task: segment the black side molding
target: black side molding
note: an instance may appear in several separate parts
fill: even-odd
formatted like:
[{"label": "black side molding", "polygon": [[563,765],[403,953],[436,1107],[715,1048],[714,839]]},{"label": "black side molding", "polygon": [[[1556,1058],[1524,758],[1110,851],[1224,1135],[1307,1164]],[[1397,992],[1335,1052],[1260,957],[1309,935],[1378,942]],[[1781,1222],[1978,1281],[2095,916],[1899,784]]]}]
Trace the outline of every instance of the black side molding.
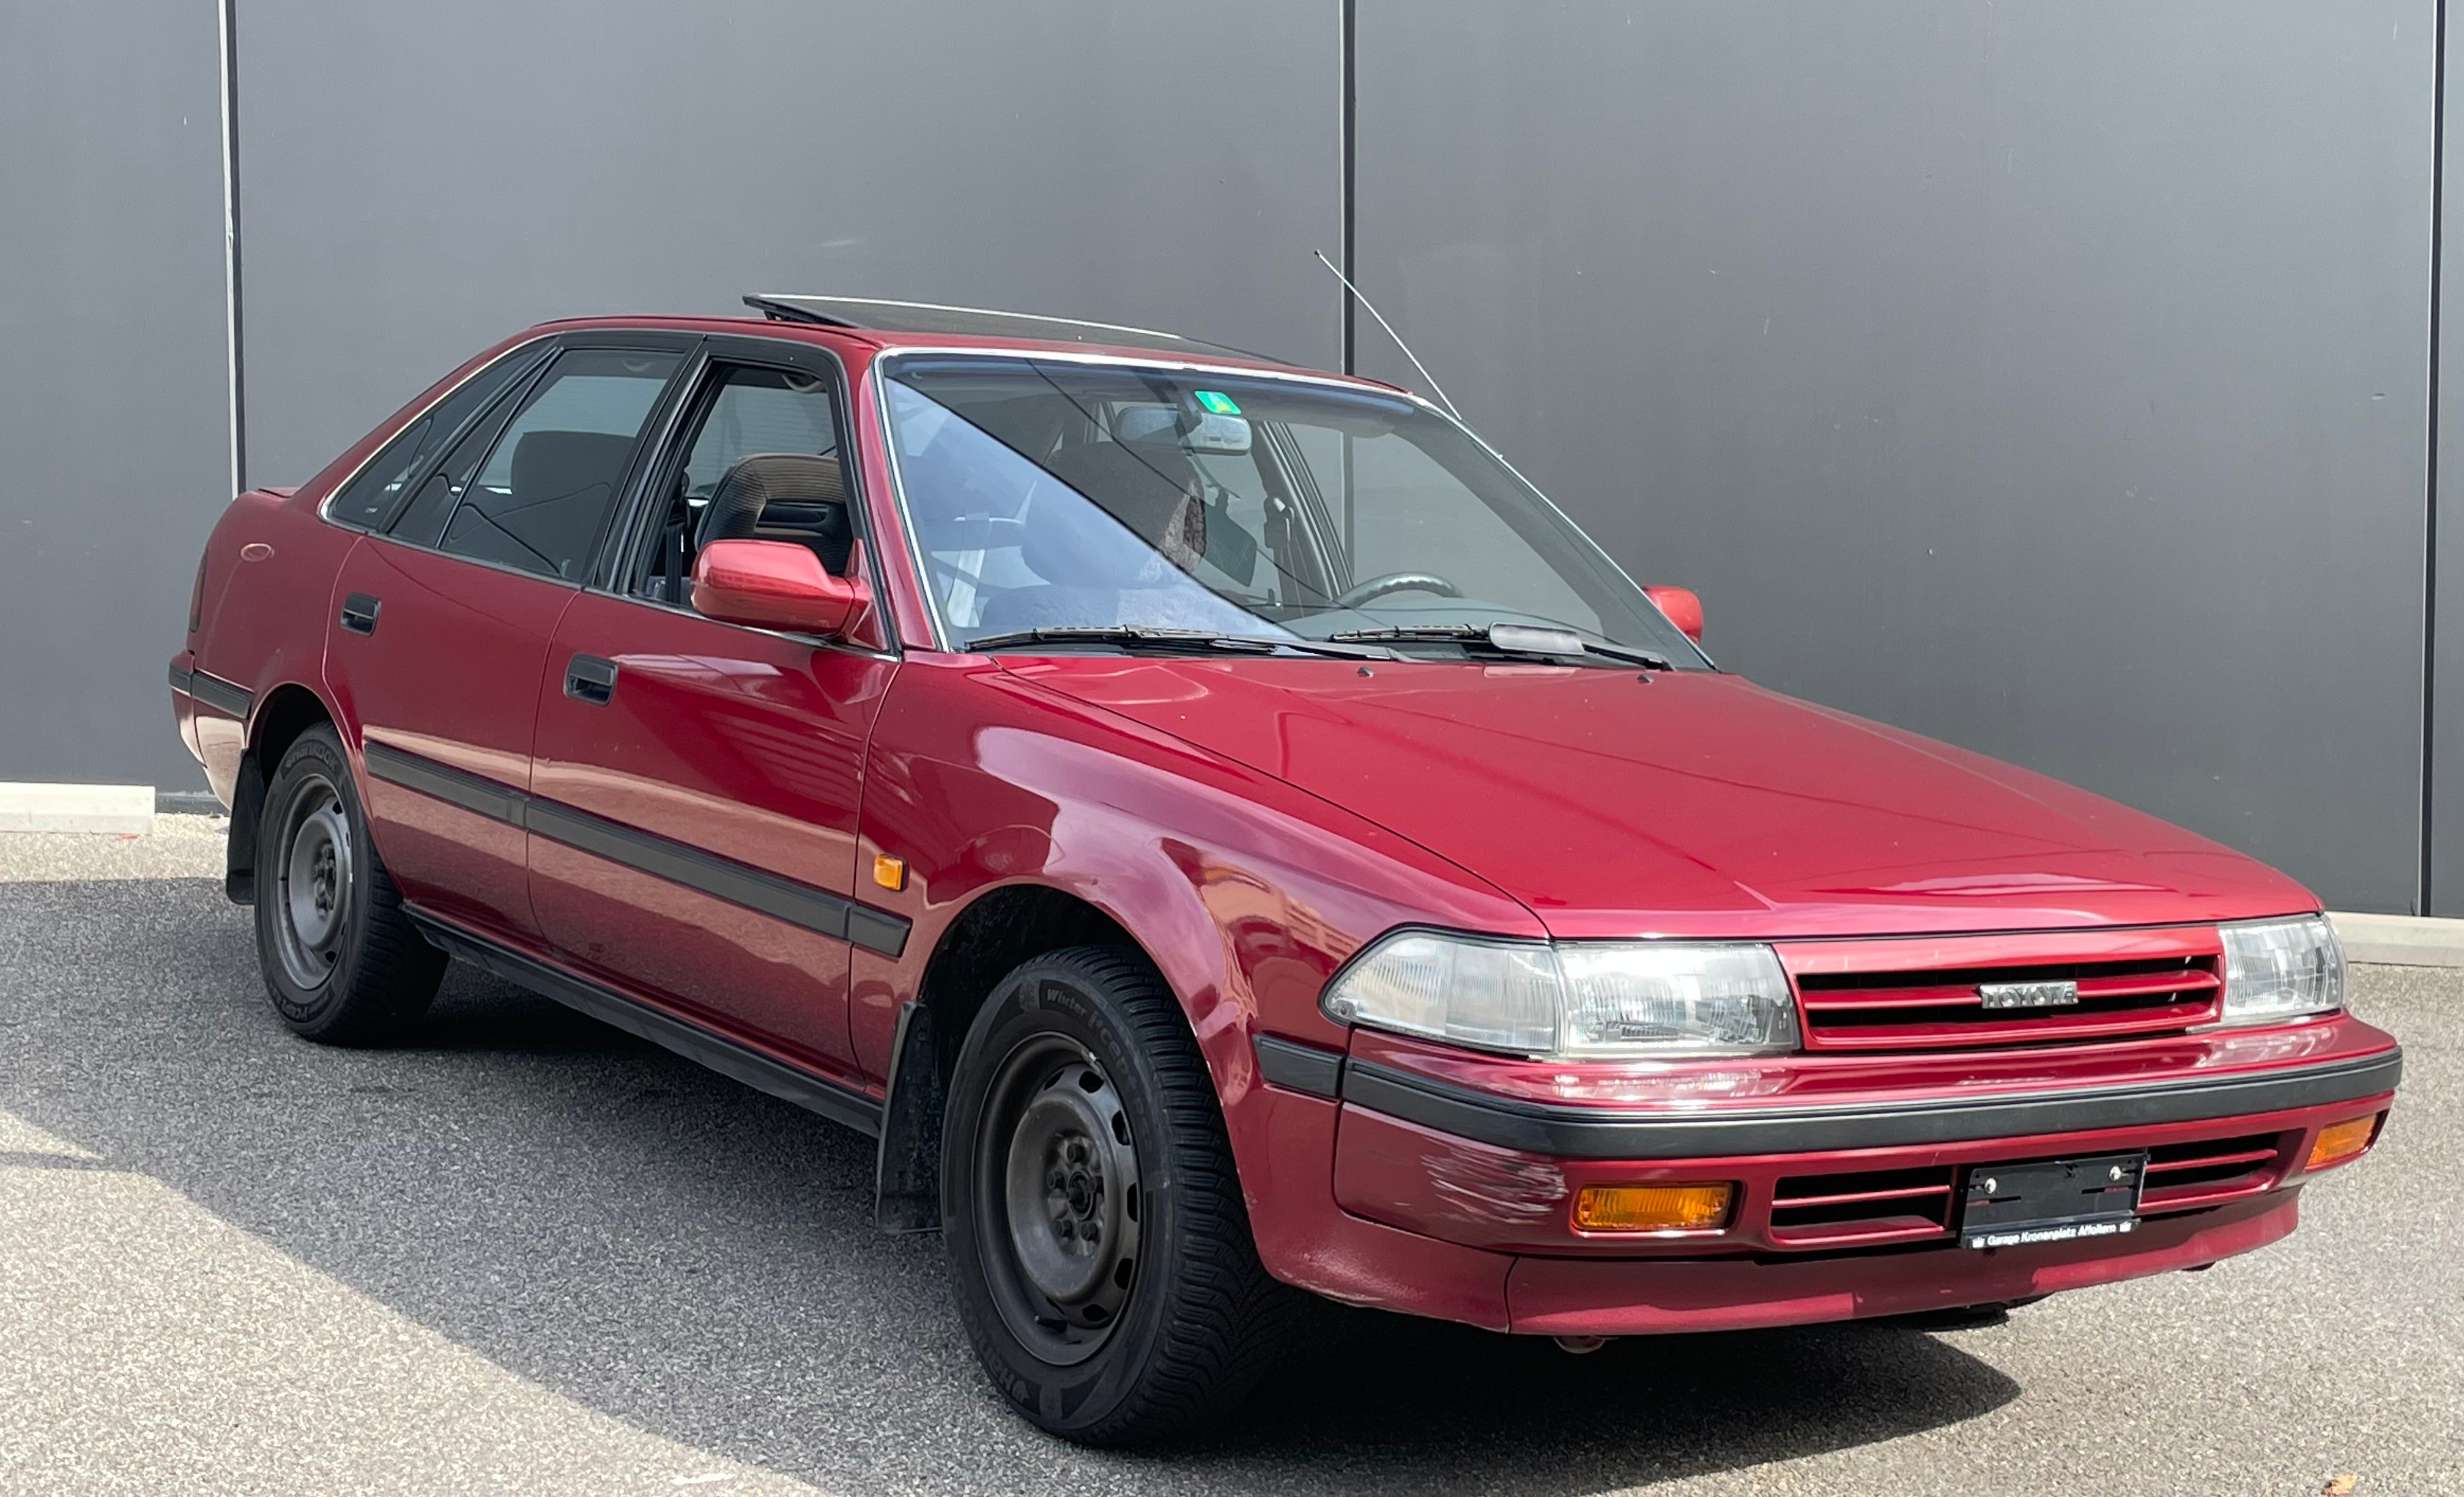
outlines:
[{"label": "black side molding", "polygon": [[518,827],[523,825],[527,793],[498,782],[374,741],[363,744],[363,757],[370,776],[437,798],[470,812]]},{"label": "black side molding", "polygon": [[903,950],[908,924],[903,919],[867,910],[871,919],[860,926],[851,917],[862,907],[842,897],[546,799],[532,797],[524,814],[527,826],[538,835],[835,939],[847,940],[894,957]]},{"label": "black side molding", "polygon": [[368,742],[363,755],[370,775],[730,902],[894,958],[902,954],[913,925],[907,918],[704,851],[378,742]]},{"label": "black side molding", "polygon": [[169,683],[173,689],[189,696],[196,702],[227,716],[245,722],[253,705],[253,693],[246,688],[207,672],[172,666],[169,671]]},{"label": "black side molding", "polygon": [[869,1096],[599,984],[443,921],[416,907],[406,908],[429,942],[503,978],[661,1046],[719,1073],[870,1136],[880,1133],[882,1105]]},{"label": "black side molding", "polygon": [[1498,1147],[1569,1158],[1646,1160],[1903,1146],[2230,1117],[2376,1096],[2394,1090],[2402,1074],[2401,1052],[2392,1049],[2374,1054],[2253,1074],[2208,1076],[1992,1097],[1927,1099],[1896,1105],[1775,1108],[1712,1115],[1701,1113],[1649,1115],[1525,1102],[1481,1093],[1356,1057],[1344,1063],[1341,1096],[1349,1103]]},{"label": "black side molding", "polygon": [[882,911],[859,902],[848,901],[847,939],[855,944],[894,959],[902,954],[913,924],[907,918]]},{"label": "black side molding", "polygon": [[1327,1098],[1342,1096],[1345,1054],[1270,1036],[1257,1035],[1252,1038],[1261,1076],[1272,1085]]}]

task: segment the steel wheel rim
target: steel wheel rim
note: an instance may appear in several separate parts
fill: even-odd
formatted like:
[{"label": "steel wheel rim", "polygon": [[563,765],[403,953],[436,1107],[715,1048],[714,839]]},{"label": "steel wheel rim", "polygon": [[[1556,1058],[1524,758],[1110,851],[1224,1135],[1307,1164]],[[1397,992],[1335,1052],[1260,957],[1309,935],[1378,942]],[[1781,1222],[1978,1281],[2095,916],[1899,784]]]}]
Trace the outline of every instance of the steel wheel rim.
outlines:
[{"label": "steel wheel rim", "polygon": [[302,990],[315,990],[328,982],[339,963],[346,933],[355,865],[348,817],[335,785],[320,774],[306,776],[290,797],[281,825],[278,884],[274,900],[278,952],[288,976]]},{"label": "steel wheel rim", "polygon": [[993,1300],[1008,1328],[1040,1360],[1070,1366],[1093,1356],[1113,1334],[1135,1285],[1143,1209],[1134,1140],[1125,1105],[1101,1065],[1076,1042],[1049,1033],[1025,1039],[1003,1059],[989,1092],[977,1155],[977,1199],[985,1220],[980,1236]]}]

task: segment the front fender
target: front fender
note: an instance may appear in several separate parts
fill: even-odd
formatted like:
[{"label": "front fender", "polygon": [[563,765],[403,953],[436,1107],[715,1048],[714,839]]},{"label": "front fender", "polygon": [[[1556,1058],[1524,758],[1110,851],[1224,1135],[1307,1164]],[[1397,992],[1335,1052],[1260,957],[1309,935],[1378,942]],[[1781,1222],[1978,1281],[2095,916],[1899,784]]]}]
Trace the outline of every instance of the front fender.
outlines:
[{"label": "front fender", "polygon": [[[1546,932],[1531,911],[1456,865],[1288,784],[1111,713],[1055,694],[979,659],[910,655],[883,705],[868,762],[858,869],[884,856],[904,861],[904,889],[868,888],[866,897],[914,922],[900,957],[855,952],[852,1024],[856,1055],[869,1074],[887,1075],[901,1008],[918,997],[927,966],[960,914],[988,893],[1026,885],[1061,891],[1104,914],[1145,950],[1177,997],[1216,1084],[1253,1217],[1274,1168],[1274,1112],[1280,1103],[1324,1104],[1261,1086],[1251,1039],[1260,1033],[1341,1050],[1349,1033],[1318,1012],[1318,989],[1342,962],[1383,931],[1412,922],[1540,937]],[[1318,1161],[1311,1189],[1330,1190],[1331,1161]]]}]

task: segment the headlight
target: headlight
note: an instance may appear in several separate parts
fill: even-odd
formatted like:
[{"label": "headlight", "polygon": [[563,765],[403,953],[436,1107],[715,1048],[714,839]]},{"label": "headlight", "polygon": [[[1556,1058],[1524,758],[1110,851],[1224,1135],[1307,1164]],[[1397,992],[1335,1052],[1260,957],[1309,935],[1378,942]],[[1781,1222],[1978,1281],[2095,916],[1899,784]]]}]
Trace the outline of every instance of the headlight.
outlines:
[{"label": "headlight", "polygon": [[2225,983],[2221,1017],[2225,1023],[2254,1023],[2337,1010],[2344,1005],[2345,961],[2330,923],[2321,915],[2296,919],[2222,924],[2219,928],[2225,960]]},{"label": "headlight", "polygon": [[1353,961],[1324,991],[1321,1008],[1338,1023],[1364,1025],[1490,1051],[1562,1057],[1617,1058],[1794,1051],[1798,1043],[1791,986],[1769,945],[1640,942],[1543,944],[1406,931],[1385,938]]}]

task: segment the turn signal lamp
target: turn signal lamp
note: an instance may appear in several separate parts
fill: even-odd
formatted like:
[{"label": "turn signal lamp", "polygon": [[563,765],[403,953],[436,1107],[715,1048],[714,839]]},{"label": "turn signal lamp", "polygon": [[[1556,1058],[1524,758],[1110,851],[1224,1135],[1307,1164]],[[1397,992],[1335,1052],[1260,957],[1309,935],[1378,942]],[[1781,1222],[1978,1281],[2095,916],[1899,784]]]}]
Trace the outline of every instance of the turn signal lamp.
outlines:
[{"label": "turn signal lamp", "polygon": [[1578,1230],[1607,1232],[1667,1232],[1714,1230],[1726,1225],[1733,1193],[1732,1184],[1721,1183],[1593,1185],[1581,1187],[1576,1196],[1573,1221]]},{"label": "turn signal lamp", "polygon": [[907,869],[903,859],[888,855],[877,854],[873,858],[873,881],[882,888],[894,891],[903,890],[906,880]]},{"label": "turn signal lamp", "polygon": [[2376,1114],[2329,1125],[2321,1129],[2308,1157],[2306,1169],[2316,1170],[2343,1161],[2359,1155],[2369,1145],[2378,1118]]}]

